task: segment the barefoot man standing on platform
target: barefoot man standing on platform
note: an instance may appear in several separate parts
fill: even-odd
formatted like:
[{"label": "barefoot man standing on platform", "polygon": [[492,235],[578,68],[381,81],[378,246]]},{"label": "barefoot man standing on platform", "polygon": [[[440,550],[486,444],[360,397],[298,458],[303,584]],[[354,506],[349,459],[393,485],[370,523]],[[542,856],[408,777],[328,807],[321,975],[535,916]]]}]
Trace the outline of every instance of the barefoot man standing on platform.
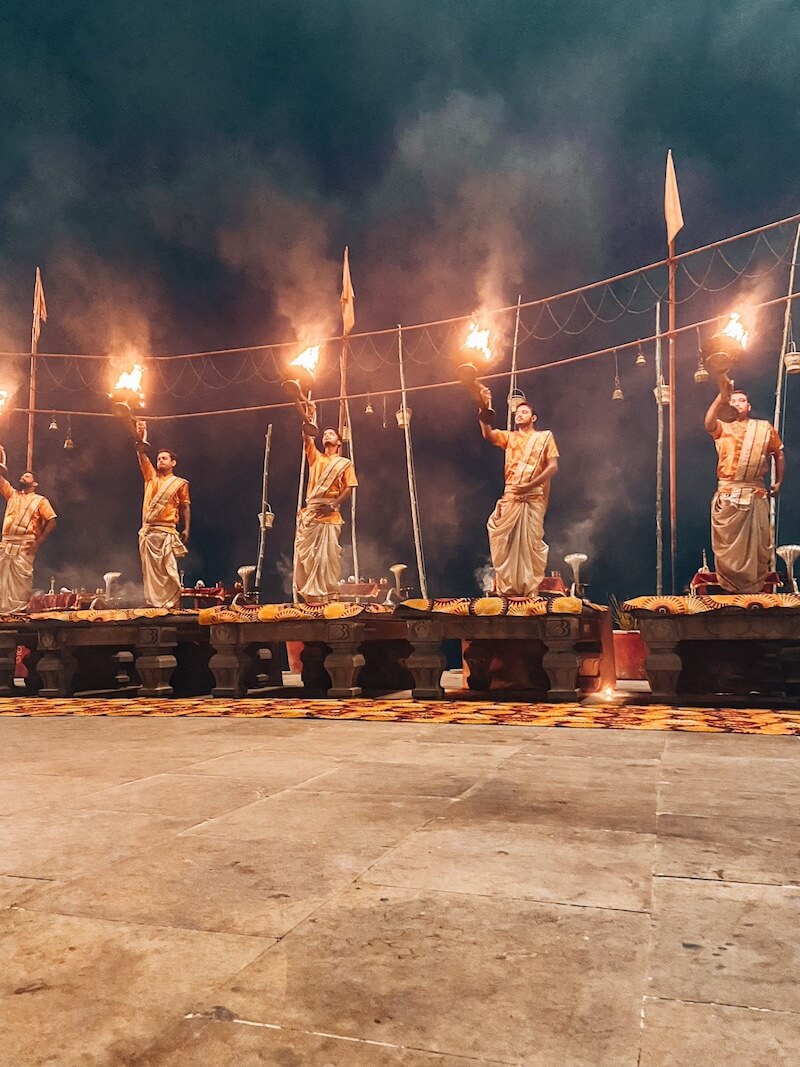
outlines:
[{"label": "barefoot man standing on platform", "polygon": [[[783,445],[774,427],[767,420],[750,419],[751,406],[746,393],[735,389],[727,375],[719,377],[719,393],[706,412],[704,426],[715,442],[718,455],[717,475],[718,487],[711,504],[711,534],[717,579],[722,588],[731,593],[760,593],[771,567],[771,537],[768,494],[764,480],[773,455],[775,460],[775,480],[769,493],[778,496],[785,473],[785,459]],[[719,414],[736,412],[733,421],[722,421]]]},{"label": "barefoot man standing on platform", "polygon": [[[139,544],[146,604],[153,607],[176,609],[180,607],[181,583],[177,560],[186,555],[190,529],[191,513],[188,481],[173,474],[178,458],[171,450],[163,449],[157,453],[155,468],[146,453],[147,445],[145,441],[146,427],[144,422],[137,421],[135,426],[137,439],[136,448],[144,483],[144,495]],[[183,525],[181,533],[177,529],[179,519]]]},{"label": "barefoot man standing on platform", "polygon": [[0,445],[0,493],[7,501],[0,545],[0,611],[20,611],[26,608],[32,594],[34,560],[39,547],[56,526],[56,514],[47,498],[37,493],[38,483],[33,471],[24,471],[19,480],[19,488],[14,488],[7,479],[5,450]]},{"label": "barefoot man standing on platform", "polygon": [[306,505],[298,514],[294,552],[294,585],[305,601],[328,600],[337,596],[341,572],[340,534],[343,523],[340,508],[358,482],[352,461],[341,455],[342,440],[338,432],[331,428],[324,429],[322,436],[323,452],[319,451],[313,436],[307,432],[308,426],[315,422],[316,410],[314,403],[308,402],[308,422],[304,423],[303,436],[305,454],[309,470]]},{"label": "barefoot man standing on platform", "polygon": [[495,574],[495,592],[506,595],[531,596],[536,594],[545,575],[549,547],[543,539],[543,526],[549,495],[550,481],[557,470],[559,453],[551,431],[539,431],[535,429],[537,414],[531,404],[521,401],[514,414],[515,431],[496,430],[481,416],[491,408],[491,394],[485,386],[480,386],[482,406],[478,417],[483,438],[505,451],[505,484],[504,491],[487,523],[491,558]]}]

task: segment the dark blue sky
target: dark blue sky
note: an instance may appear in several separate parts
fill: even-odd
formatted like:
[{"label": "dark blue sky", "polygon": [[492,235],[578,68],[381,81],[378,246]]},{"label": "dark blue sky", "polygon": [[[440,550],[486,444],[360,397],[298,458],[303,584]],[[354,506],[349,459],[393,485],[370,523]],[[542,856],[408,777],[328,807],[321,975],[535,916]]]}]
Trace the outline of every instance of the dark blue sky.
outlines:
[{"label": "dark blue sky", "polygon": [[[797,212],[799,8],[790,2],[642,3],[418,2],[376,0],[178,3],[27,4],[0,16],[0,291],[3,349],[26,348],[34,267],[43,266],[50,318],[42,337],[42,351],[107,352],[129,339],[153,355],[296,339],[306,331],[335,330],[342,246],[350,244],[360,330],[469,313],[477,305],[536,298],[662,257],[665,148],[674,149],[686,222],[677,244],[685,249]],[[606,360],[532,376],[529,388],[563,452],[547,527],[554,567],[568,551],[588,551],[593,594],[649,592],[654,584],[653,514],[655,417],[650,366],[635,371],[623,360],[624,404],[610,404],[613,369]],[[37,577],[90,584],[107,568],[137,577],[138,472],[120,428],[97,420],[73,419],[76,449],[67,456],[42,419],[36,448],[44,487],[57,504],[63,523],[42,557]],[[486,555],[485,521],[500,487],[500,459],[479,438],[466,395],[448,389],[418,396],[413,425],[429,583],[438,594],[466,593]],[[175,445],[194,492],[195,539],[186,574],[213,582],[255,557],[264,417],[248,416],[165,424],[152,436]],[[364,416],[354,407],[365,570],[413,558],[401,435]],[[679,348],[681,582],[688,579],[708,538],[707,504],[713,487],[714,448],[698,428],[711,393],[692,385],[696,343],[688,337]],[[275,562],[290,553],[299,445],[295,418],[276,413],[270,499],[279,518],[269,544],[273,595],[280,595]],[[649,314],[548,342],[528,340],[519,351],[526,367],[653,332]],[[780,313],[761,317],[747,370],[759,415],[771,414]],[[160,409],[178,411],[278,400],[278,385],[258,379],[237,390],[200,387]],[[780,539],[798,540],[793,388],[790,381],[787,431],[789,463]],[[381,394],[398,386],[387,348],[384,360],[353,367],[351,388]],[[104,401],[70,378],[71,393],[42,376],[42,404],[100,409]],[[452,354],[419,348],[411,382],[452,378]],[[701,293],[681,306],[681,322],[726,311],[737,286],[721,294]],[[10,454],[24,461],[24,418],[17,415],[5,432]],[[769,296],[785,291],[786,266],[768,275]],[[8,358],[3,372],[24,383],[25,364]],[[336,388],[332,368],[320,387]]]}]

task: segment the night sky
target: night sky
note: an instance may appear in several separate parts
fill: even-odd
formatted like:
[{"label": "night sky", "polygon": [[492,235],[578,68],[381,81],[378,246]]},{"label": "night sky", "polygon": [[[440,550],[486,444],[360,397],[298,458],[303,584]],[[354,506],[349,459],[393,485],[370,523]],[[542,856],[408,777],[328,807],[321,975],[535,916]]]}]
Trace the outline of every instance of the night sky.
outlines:
[{"label": "night sky", "polygon": [[[35,266],[42,268],[49,312],[41,352],[106,354],[132,344],[149,356],[308,340],[337,333],[342,247],[350,245],[358,331],[389,329],[542,298],[664,257],[663,184],[666,149],[674,152],[686,226],[676,241],[680,252],[798,212],[800,7],[791,2],[748,0],[660,5],[455,0],[329,0],[60,4],[32,1],[0,15],[0,324],[0,346],[9,353],[27,350]],[[546,527],[553,569],[573,550],[589,554],[590,594],[597,600],[654,591],[655,412],[652,344],[646,368],[633,367],[634,352],[619,354],[624,402],[611,402],[614,364],[608,357],[527,376],[519,383],[540,410],[539,426],[553,429],[562,454]],[[194,519],[186,581],[232,580],[239,565],[255,562],[265,425],[274,423],[269,499],[277,517],[267,548],[267,596],[281,599],[292,543],[300,446],[297,413],[281,409],[268,413],[153,422],[150,438],[179,452],[179,472],[191,481]],[[37,585],[96,585],[107,569],[137,581],[141,484],[131,444],[113,420],[73,416],[71,452],[43,414],[37,420],[36,467],[61,521],[37,562]],[[429,588],[435,596],[477,592],[475,571],[488,561],[485,522],[501,489],[501,453],[481,441],[470,399],[457,387],[412,395],[412,427]],[[355,343],[349,390],[374,394],[375,417],[353,401],[362,572],[379,576],[394,562],[414,563],[402,436],[395,423],[398,381],[395,334]],[[680,587],[689,579],[709,542],[707,506],[714,487],[715,453],[701,422],[713,388],[692,383],[698,344],[691,331],[678,345]],[[679,325],[726,313],[741,299],[786,295],[792,226],[771,235],[772,249],[746,242],[728,249],[730,266],[707,258],[689,268],[708,285],[697,293],[686,275],[679,278]],[[173,396],[148,394],[151,415],[283,402],[272,352],[207,360],[202,374],[163,371]],[[571,321],[577,332],[557,333],[531,311],[523,314],[522,368],[653,334],[652,301],[642,292],[614,323]],[[98,365],[53,360],[40,375],[42,409],[108,410]],[[755,414],[771,418],[782,317],[781,309],[759,315],[740,383],[752,393]],[[409,385],[451,380],[459,358],[453,330],[409,332]],[[800,541],[800,434],[793,421],[800,381],[788,381],[787,474],[779,541]],[[14,473],[24,465],[25,415],[15,414],[1,427]],[[0,375],[17,386],[14,403],[27,404],[27,362],[0,356]],[[326,349],[318,394],[331,397],[339,387],[335,347]],[[497,320],[504,340],[495,370],[508,368],[511,318]],[[321,408],[323,425],[336,420],[331,402]],[[505,384],[493,389],[503,420]]]}]

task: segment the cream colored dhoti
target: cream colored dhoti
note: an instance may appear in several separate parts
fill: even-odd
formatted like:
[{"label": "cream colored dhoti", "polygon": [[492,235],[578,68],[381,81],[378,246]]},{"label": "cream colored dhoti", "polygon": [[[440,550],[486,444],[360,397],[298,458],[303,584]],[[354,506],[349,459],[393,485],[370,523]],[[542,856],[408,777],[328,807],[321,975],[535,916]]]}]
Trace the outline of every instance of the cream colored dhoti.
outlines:
[{"label": "cream colored dhoti", "polygon": [[762,495],[756,495],[755,488],[763,488],[762,484],[750,485],[736,482],[730,483],[721,482],[712,500],[711,511],[712,547],[719,584],[726,590],[733,593],[760,593],[770,569],[771,555],[771,537],[768,499]]},{"label": "cream colored dhoti", "polygon": [[294,550],[294,583],[299,594],[306,600],[329,598],[338,595],[341,570],[340,524],[319,522],[312,508],[304,508],[299,512],[298,517]]},{"label": "cream colored dhoti", "polygon": [[495,574],[495,591],[500,594],[526,596],[536,595],[545,573],[549,549],[543,538],[543,526],[547,503],[543,491],[540,487],[522,499],[503,493],[487,523],[491,558]]},{"label": "cream colored dhoti", "polygon": [[0,611],[20,611],[26,608],[31,597],[33,586],[33,568],[36,548],[33,538],[4,538],[0,544]]},{"label": "cream colored dhoti", "polygon": [[165,525],[147,524],[139,530],[139,547],[142,567],[145,601],[149,606],[163,608],[180,608],[181,583],[177,559],[187,554],[187,550],[174,527]]}]

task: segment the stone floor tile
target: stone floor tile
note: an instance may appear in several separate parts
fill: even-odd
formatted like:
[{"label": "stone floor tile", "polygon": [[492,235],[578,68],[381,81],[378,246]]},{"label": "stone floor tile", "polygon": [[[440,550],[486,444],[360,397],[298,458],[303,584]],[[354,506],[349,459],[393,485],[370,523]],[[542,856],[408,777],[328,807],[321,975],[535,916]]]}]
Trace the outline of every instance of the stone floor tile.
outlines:
[{"label": "stone floor tile", "polygon": [[76,777],[4,771],[0,774],[0,816],[33,810],[55,804],[67,804],[74,805],[80,797],[102,790],[113,784],[115,780],[107,781],[99,777],[80,778]]},{"label": "stone floor tile", "polygon": [[230,1067],[234,1064],[249,1067],[264,1065],[271,1067],[384,1067],[491,1067],[509,1062],[468,1059],[347,1039],[305,1033],[301,1031],[248,1025],[226,1020],[210,1020],[204,1017],[182,1020],[132,1059],[128,1067]]},{"label": "stone floor tile", "polygon": [[183,835],[104,868],[100,878],[95,873],[37,892],[35,901],[25,905],[36,911],[80,915],[168,927],[176,927],[279,938],[336,892],[350,885],[357,876],[384,854],[393,839],[382,825],[382,834],[352,832],[346,824],[330,832],[319,833],[313,825],[294,832],[284,820],[262,817],[261,839]]},{"label": "stone floor tile", "polygon": [[31,894],[49,887],[53,884],[50,880],[0,875],[0,908],[7,908],[29,898]]},{"label": "stone floor tile", "polygon": [[406,835],[449,808],[453,802],[446,798],[424,797],[379,797],[360,794],[324,793],[296,789],[286,791],[214,819],[199,824],[186,831],[186,837],[217,836],[259,841],[277,837],[287,840],[310,842],[321,849],[341,845],[348,847],[378,842],[382,849],[394,846]]},{"label": "stone floor tile", "polygon": [[687,878],[702,878],[733,882],[773,883],[779,885],[800,883],[800,821],[749,818],[744,805],[741,813],[717,818],[661,814],[658,820],[656,874]]},{"label": "stone floor tile", "polygon": [[378,795],[398,795],[456,797],[470,789],[487,771],[483,769],[466,770],[455,767],[440,768],[429,763],[421,764],[350,762],[339,766],[335,769],[296,788],[322,792],[342,792]]},{"label": "stone floor tile", "polygon": [[658,763],[640,761],[632,764],[622,760],[516,756],[501,767],[498,772],[487,775],[466,797],[455,802],[448,814],[448,821],[470,823],[474,820],[505,821],[526,824],[552,824],[601,828],[638,833],[655,833]]},{"label": "stone floor tile", "polygon": [[634,911],[649,911],[654,854],[655,836],[612,831],[485,822],[451,826],[437,819],[373,865],[361,879],[370,883],[441,891],[497,896],[523,897],[537,900]]},{"label": "stone floor tile", "polygon": [[261,783],[272,792],[313,779],[339,766],[339,760],[309,752],[304,744],[300,753],[293,747],[291,751],[259,746],[249,746],[236,752],[205,760],[195,761],[181,769],[186,774],[193,774]]},{"label": "stone floor tile", "polygon": [[241,1017],[309,1031],[331,1033],[478,1059],[521,1062],[531,1067],[588,1064],[598,1067],[635,1067],[638,1056],[641,994],[645,979],[648,919],[644,915],[501,899],[362,886],[340,894],[217,992],[214,1002]]},{"label": "stone floor tile", "polygon": [[800,1012],[800,987],[796,978],[800,964],[800,945],[795,934],[800,920],[800,889],[750,884],[715,883],[708,881],[656,878],[654,885],[654,921],[651,995],[664,999],[707,1002],[747,1007]]},{"label": "stone floor tile", "polygon": [[728,758],[740,759],[753,757],[759,759],[787,759],[796,760],[800,755],[800,736],[745,735],[714,733],[667,732],[664,756],[665,763],[679,762],[689,757],[700,756],[714,760]]},{"label": "stone floor tile", "polygon": [[645,998],[642,1051],[640,1067],[689,1067],[694,1064],[719,1065],[726,1067],[796,1067],[800,1060],[800,1015],[789,1014],[711,1004],[694,1004]]},{"label": "stone floor tile", "polygon": [[666,732],[604,729],[547,728],[537,731],[538,735],[525,750],[525,754],[538,755],[546,751],[548,755],[630,760],[660,760],[666,743]]},{"label": "stone floor tile", "polygon": [[[721,789],[728,787],[739,788],[748,783],[754,785],[760,790],[779,793],[787,790],[800,791],[800,760],[776,758],[742,757],[726,756],[717,758],[699,753],[692,753],[665,760],[662,766],[662,780],[674,784],[697,780],[713,783]],[[795,750],[800,757],[800,749]]]},{"label": "stone floor tile", "polygon": [[128,1063],[135,1053],[208,996],[210,992],[259,956],[272,944],[269,940],[180,930],[168,930],[60,916],[36,915],[18,909],[0,915],[0,935],[3,945],[3,964],[0,970],[0,1026],[3,1062],[16,1067],[107,1067]]},{"label": "stone floor tile", "polygon": [[[95,790],[89,794],[70,801],[70,805],[77,810],[82,809],[155,813],[201,821],[260,800],[272,793],[268,786],[254,781],[241,781],[195,774],[173,773],[154,775],[137,781]],[[284,785],[278,784],[273,791],[281,790]]]},{"label": "stone floor tile", "polygon": [[61,879],[88,872],[175,835],[192,825],[197,820],[148,814],[72,810],[67,804],[56,809],[52,807],[35,812],[12,815],[0,819],[0,873],[16,876]]},{"label": "stone floor tile", "polygon": [[798,797],[800,789],[789,787],[780,791],[772,791],[770,783],[760,782],[746,774],[737,782],[721,782],[717,779],[689,778],[663,782],[659,785],[657,805],[659,816],[668,815],[696,816],[709,818],[734,819],[743,818],[780,823],[798,820]]}]

